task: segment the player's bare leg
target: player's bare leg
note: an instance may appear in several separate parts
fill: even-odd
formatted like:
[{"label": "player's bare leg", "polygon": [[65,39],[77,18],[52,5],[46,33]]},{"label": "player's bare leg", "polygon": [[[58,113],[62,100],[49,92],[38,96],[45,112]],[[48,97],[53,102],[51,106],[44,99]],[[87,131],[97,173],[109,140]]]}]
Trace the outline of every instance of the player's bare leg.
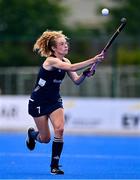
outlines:
[{"label": "player's bare leg", "polygon": [[38,130],[36,132],[34,128],[29,128],[28,131],[28,136],[26,142],[26,146],[27,144],[28,149],[33,150],[35,147],[36,141],[40,142],[41,143],[46,143],[50,142],[50,131],[48,123],[48,117],[46,116],[40,116],[42,117],[38,117],[34,118],[34,120]]},{"label": "player's bare leg", "polygon": [[50,164],[51,168],[51,174],[64,174],[64,171],[59,168],[60,167],[59,162],[63,147],[63,139],[64,123],[64,112],[63,108],[60,108],[56,110],[52,113],[51,113],[50,117],[54,130],[54,139],[52,145],[52,150],[51,165]]}]

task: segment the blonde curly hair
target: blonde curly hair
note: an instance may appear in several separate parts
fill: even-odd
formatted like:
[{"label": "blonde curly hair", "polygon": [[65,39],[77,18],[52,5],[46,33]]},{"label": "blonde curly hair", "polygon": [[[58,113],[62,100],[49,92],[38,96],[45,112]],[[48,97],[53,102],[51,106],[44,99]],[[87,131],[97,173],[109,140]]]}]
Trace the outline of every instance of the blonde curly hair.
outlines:
[{"label": "blonde curly hair", "polygon": [[33,51],[37,51],[39,55],[40,54],[43,57],[47,57],[51,55],[52,54],[53,54],[52,46],[54,46],[55,48],[56,44],[56,39],[60,38],[61,37],[65,37],[63,38],[68,39],[63,33],[62,31],[52,31],[46,30],[48,31],[43,32],[43,34],[39,37],[34,45],[33,50]]}]

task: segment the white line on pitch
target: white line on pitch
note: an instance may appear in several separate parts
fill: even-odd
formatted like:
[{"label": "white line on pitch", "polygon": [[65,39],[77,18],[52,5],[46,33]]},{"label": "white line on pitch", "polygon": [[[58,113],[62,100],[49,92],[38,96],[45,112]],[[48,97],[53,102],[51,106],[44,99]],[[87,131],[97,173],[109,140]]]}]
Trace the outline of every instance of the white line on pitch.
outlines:
[{"label": "white line on pitch", "polygon": [[[80,158],[95,159],[135,159],[139,160],[140,158],[140,156],[132,155],[108,155],[92,154],[82,154],[84,155],[80,154],[63,154],[62,156],[66,158]],[[32,153],[34,152],[30,153],[14,153],[16,152],[12,153],[13,152],[9,153],[4,152],[2,153],[1,151],[0,156],[1,157],[5,157],[3,156],[9,157],[7,156],[11,157],[9,156],[25,157],[50,157],[50,155],[45,153]]]}]

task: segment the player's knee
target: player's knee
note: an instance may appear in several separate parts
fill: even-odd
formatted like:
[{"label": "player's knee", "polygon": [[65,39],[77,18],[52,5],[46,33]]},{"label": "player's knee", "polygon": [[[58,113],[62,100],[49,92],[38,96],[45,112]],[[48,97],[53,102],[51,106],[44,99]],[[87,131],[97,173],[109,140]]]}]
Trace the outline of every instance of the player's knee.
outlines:
[{"label": "player's knee", "polygon": [[61,128],[56,128],[55,130],[55,134],[57,134],[59,136],[63,136],[64,130],[64,128],[60,127]]}]

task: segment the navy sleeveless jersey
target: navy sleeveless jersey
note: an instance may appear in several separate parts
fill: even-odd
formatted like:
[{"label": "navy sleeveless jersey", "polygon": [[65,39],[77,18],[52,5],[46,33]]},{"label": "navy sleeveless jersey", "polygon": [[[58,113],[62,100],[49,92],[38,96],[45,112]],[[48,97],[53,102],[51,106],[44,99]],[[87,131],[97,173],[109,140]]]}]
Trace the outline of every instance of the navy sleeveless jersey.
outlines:
[{"label": "navy sleeveless jersey", "polygon": [[43,66],[41,66],[39,71],[37,79],[34,90],[32,92],[31,96],[31,100],[32,100],[37,104],[45,104],[43,103],[51,104],[55,103],[60,97],[61,99],[60,92],[60,87],[61,83],[65,76],[65,71],[57,68],[52,69],[54,70],[49,71],[43,68]]}]

